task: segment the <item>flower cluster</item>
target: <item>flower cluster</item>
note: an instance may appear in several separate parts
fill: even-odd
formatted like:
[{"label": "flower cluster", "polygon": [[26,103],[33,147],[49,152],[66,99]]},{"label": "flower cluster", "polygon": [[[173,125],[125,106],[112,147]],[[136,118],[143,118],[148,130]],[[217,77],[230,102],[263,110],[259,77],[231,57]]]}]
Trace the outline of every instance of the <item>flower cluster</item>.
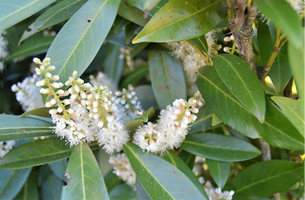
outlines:
[{"label": "flower cluster", "polygon": [[49,113],[51,114],[53,122],[57,124],[54,128],[54,133],[65,139],[72,146],[84,142],[91,142],[96,140],[103,148],[107,153],[111,154],[114,150],[121,151],[123,145],[129,140],[129,133],[125,130],[122,122],[116,118],[115,110],[111,93],[105,85],[93,86],[89,83],[84,83],[83,79],[77,78],[77,73],[75,70],[72,76],[66,81],[65,86],[69,88],[68,90],[61,89],[64,85],[63,83],[56,81],[60,80],[58,75],[53,75],[49,72],[54,71],[55,67],[50,65],[50,58],[45,58],[42,63],[39,59],[35,58],[33,61],[41,66],[35,70],[38,75],[43,74],[45,78],[36,83],[37,86],[42,87],[40,93],[52,96],[51,100],[45,103],[46,107],[56,106],[56,108],[50,109]]},{"label": "flower cluster", "polygon": [[145,125],[140,126],[135,133],[133,142],[139,146],[144,150],[150,151],[156,153],[162,154],[168,149],[178,148],[182,142],[185,138],[188,132],[188,124],[189,124],[195,121],[197,117],[193,114],[198,112],[198,109],[194,105],[196,104],[196,100],[189,100],[188,102],[182,99],[179,99],[174,101],[172,106],[170,105],[165,109],[161,111],[159,118],[156,124],[149,122]]},{"label": "flower cluster", "polygon": [[16,140],[9,140],[11,141],[0,142],[0,158],[1,158],[7,153],[14,147],[16,142],[14,141]]},{"label": "flower cluster", "polygon": [[39,89],[36,85],[36,83],[39,79],[39,78],[35,73],[33,76],[27,77],[20,83],[15,84],[11,87],[11,91],[16,92],[16,97],[17,101],[21,104],[22,107],[25,112],[36,108],[43,107],[44,107],[44,105],[41,99],[41,95],[40,94]]},{"label": "flower cluster", "polygon": [[90,83],[94,86],[105,85],[113,92],[117,91],[117,87],[110,78],[107,77],[104,73],[100,72],[99,71],[96,77],[94,75],[90,75]]},{"label": "flower cluster", "polygon": [[8,53],[7,46],[8,42],[4,36],[6,33],[5,31],[1,31],[0,29],[0,72],[3,71],[4,67],[4,59],[8,56],[9,52]]},{"label": "flower cluster", "polygon": [[122,153],[120,154],[115,155],[117,156],[110,156],[109,161],[109,163],[113,165],[114,169],[113,173],[114,173],[124,181],[128,184],[134,187],[135,187],[136,181],[136,175],[126,155],[127,154]]},{"label": "flower cluster", "polygon": [[120,49],[121,53],[119,57],[121,59],[125,58],[126,59],[126,63],[128,67],[129,67],[131,71],[134,70],[134,65],[131,55],[131,50],[129,48],[125,48],[121,47]]},{"label": "flower cluster", "polygon": [[124,124],[136,118],[140,117],[143,112],[142,108],[134,90],[134,88],[132,85],[128,85],[128,87],[127,89],[123,88],[122,91],[119,91],[115,92],[116,99],[114,101],[117,106],[117,117],[122,120]]}]

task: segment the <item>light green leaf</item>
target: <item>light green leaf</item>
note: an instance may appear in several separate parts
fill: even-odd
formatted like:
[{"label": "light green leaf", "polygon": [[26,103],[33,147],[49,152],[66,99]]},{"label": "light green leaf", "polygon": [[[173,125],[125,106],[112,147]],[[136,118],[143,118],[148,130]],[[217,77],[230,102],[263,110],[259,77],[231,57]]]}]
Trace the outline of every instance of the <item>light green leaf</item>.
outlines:
[{"label": "light green leaf", "polygon": [[165,109],[167,105],[170,105],[175,100],[180,98],[187,99],[186,88],[186,83],[183,68],[181,62],[173,57],[167,53],[161,53],[150,51],[149,54],[149,67],[150,75],[152,83],[152,87],[160,109]]},{"label": "light green leaf", "polygon": [[228,54],[222,54],[216,56],[212,58],[214,65],[216,71],[221,79],[233,95],[248,109],[263,123],[265,116],[265,109],[266,111],[264,92],[262,88],[259,80],[254,72],[251,68],[250,65],[241,58],[234,55]]},{"label": "light green leaf", "polygon": [[104,64],[104,72],[112,81],[115,85],[118,85],[119,82],[122,74],[124,62],[124,59],[120,58],[120,56],[122,53],[120,50],[121,47],[117,45],[113,44],[109,44],[107,47]]},{"label": "light green leaf", "polygon": [[212,176],[214,181],[215,181],[218,186],[218,187],[222,189],[226,183],[228,177],[230,172],[230,162],[215,161],[215,160],[206,159],[206,162],[208,166],[209,172],[210,172]]},{"label": "light green leaf", "polygon": [[189,0],[191,1],[172,0],[160,9],[147,24],[144,28],[136,37],[133,41],[133,43],[146,42],[171,42],[191,39],[205,34],[216,26],[223,21],[226,16],[225,7],[225,3],[221,0],[207,0],[203,4],[201,0]]},{"label": "light green leaf", "polygon": [[101,171],[97,162],[89,146],[85,143],[83,143],[74,147],[71,156],[70,156],[66,172],[67,176],[69,180],[67,186],[63,187],[63,191],[62,194],[61,199],[65,200],[66,199],[84,199],[82,200],[91,199],[109,199],[106,186],[105,185]]},{"label": "light green leaf", "polygon": [[142,185],[138,178],[136,180],[136,185],[137,199],[146,200],[152,200],[152,199]]},{"label": "light green leaf", "polygon": [[[69,145],[66,145],[66,142],[57,138],[48,138],[43,140],[38,140],[34,142],[30,142],[17,147],[8,152],[0,161],[0,169],[17,169],[46,164],[52,162],[58,161],[69,157],[71,153],[72,149]],[[93,144],[91,145],[93,149],[97,149],[99,146]]]},{"label": "light green leaf", "polygon": [[46,37],[42,35],[41,36],[26,42],[20,45],[20,47],[15,50],[16,51],[11,52],[7,58],[8,61],[18,58],[22,58],[39,54],[44,53],[46,53],[53,41],[55,37],[56,36],[50,36]]},{"label": "light green leaf", "polygon": [[242,105],[240,103],[219,78],[214,68],[215,67],[204,67],[201,72],[197,80],[197,85],[208,106],[222,121],[241,133],[251,138],[261,138],[270,144],[278,147],[298,150],[304,148],[303,138],[297,130],[288,120],[270,101],[271,100],[266,101],[266,110],[265,121],[262,125],[255,116],[247,109]]},{"label": "light green leaf", "polygon": [[7,199],[11,199],[16,196],[23,186],[27,179],[32,169],[33,168],[25,168],[27,169],[9,170],[0,170],[0,199],[6,200]]},{"label": "light green leaf", "polygon": [[17,140],[30,138],[42,136],[53,135],[51,130],[50,127],[55,126],[53,125],[55,124],[44,121],[36,119],[31,118],[23,117],[22,118],[18,116],[1,114],[0,117],[0,141]]},{"label": "light green leaf", "polygon": [[219,134],[209,133],[204,133],[200,134],[189,134],[184,141],[181,146],[182,149],[191,153],[207,158],[219,161],[233,162],[247,160],[256,157],[261,153],[259,149],[248,143],[238,138],[233,137]]},{"label": "light green leaf", "polygon": [[148,21],[148,19],[144,18],[143,13],[143,12],[127,3],[125,1],[121,1],[123,2],[121,3],[118,11],[118,15],[130,21],[143,27]]},{"label": "light green leaf", "polygon": [[144,151],[133,143],[128,143],[124,146],[124,150],[138,178],[145,189],[152,199],[173,199],[177,200],[192,199],[205,199],[201,192],[197,188],[188,178],[187,176],[174,166],[169,163],[161,158],[151,153],[142,152]]},{"label": "light green leaf", "polygon": [[78,77],[82,74],[89,65],[100,48],[112,25],[116,15],[120,2],[119,0],[91,0],[86,3],[74,14],[57,35],[46,56],[51,58],[51,64],[57,67],[52,73],[57,74],[61,77],[59,81],[64,82],[71,76],[73,71],[78,71]]},{"label": "light green leaf", "polygon": [[142,116],[133,120],[128,122],[125,127],[128,131],[129,130],[133,131],[138,127],[144,122],[148,122],[148,118],[149,119],[154,116],[155,112],[152,106],[151,108],[144,112]]},{"label": "light green leaf", "polygon": [[23,187],[16,197],[15,196],[14,200],[38,200],[38,191],[37,178],[36,173],[33,172],[35,171],[32,171],[23,186]]},{"label": "light green leaf", "polygon": [[270,161],[260,162],[252,165],[245,169],[234,178],[232,180],[225,189],[234,190],[234,200],[254,199],[258,199],[262,197],[266,197],[278,192],[282,192],[287,190],[303,177],[303,172],[304,166],[300,163],[294,163],[286,161],[280,160],[272,160]]},{"label": "light green leaf", "polygon": [[4,30],[27,18],[32,15],[41,10],[56,0],[9,0],[11,1],[4,0],[0,0],[0,30]]},{"label": "light green leaf", "polygon": [[145,0],[143,7],[144,10],[150,10],[160,2],[160,0]]},{"label": "light green leaf", "polygon": [[177,156],[177,155],[170,151],[167,151],[163,158],[169,162],[186,175],[192,182],[202,194],[204,197],[204,198],[208,200],[209,198],[202,186],[198,180],[198,179],[192,171],[186,164],[183,160]]},{"label": "light green leaf", "polygon": [[220,125],[222,123],[221,119],[218,118],[217,115],[216,116],[213,112],[212,117],[212,121],[211,125],[214,126]]},{"label": "light green leaf", "polygon": [[303,134],[303,137],[305,137],[304,124],[305,124],[304,117],[304,109],[302,109],[302,102],[299,100],[297,100],[289,98],[277,96],[270,97],[281,109],[284,114],[293,125],[298,129],[301,134]]},{"label": "light green leaf", "polygon": [[271,0],[267,1],[263,0],[255,0],[254,2],[258,7],[261,12],[272,21],[275,25],[281,29],[281,30],[293,44],[295,47],[299,47],[303,44],[298,40],[303,37],[302,30],[301,22],[299,17],[295,10],[293,9],[287,1],[283,0]]}]

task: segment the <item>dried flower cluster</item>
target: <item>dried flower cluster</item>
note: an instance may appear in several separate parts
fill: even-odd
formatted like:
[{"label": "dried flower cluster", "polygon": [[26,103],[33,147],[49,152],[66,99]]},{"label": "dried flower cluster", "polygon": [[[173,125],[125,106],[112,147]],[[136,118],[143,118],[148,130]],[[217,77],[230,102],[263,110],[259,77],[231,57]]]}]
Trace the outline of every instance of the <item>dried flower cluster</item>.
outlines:
[{"label": "dried flower cluster", "polygon": [[156,153],[162,154],[168,149],[178,148],[187,135],[188,129],[188,125],[196,120],[197,116],[193,114],[198,112],[198,109],[194,105],[196,104],[196,100],[186,101],[182,99],[178,99],[173,102],[173,105],[169,105],[166,109],[162,110],[160,114],[159,119],[156,124],[149,122],[145,125],[140,126],[135,133],[133,142],[139,146],[144,150],[150,151]]},{"label": "dried flower cluster", "polygon": [[7,47],[8,42],[4,36],[6,33],[5,31],[1,31],[0,29],[0,72],[2,72],[4,68],[4,59],[7,57],[9,53]]}]

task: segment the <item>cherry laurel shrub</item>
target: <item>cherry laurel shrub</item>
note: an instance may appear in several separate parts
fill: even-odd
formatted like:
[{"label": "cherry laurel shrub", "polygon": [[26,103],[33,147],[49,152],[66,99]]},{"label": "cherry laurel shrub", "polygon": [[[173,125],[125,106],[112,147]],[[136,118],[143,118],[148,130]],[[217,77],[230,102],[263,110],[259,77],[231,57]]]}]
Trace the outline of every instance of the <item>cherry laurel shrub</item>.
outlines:
[{"label": "cherry laurel shrub", "polygon": [[289,200],[304,199],[304,49],[304,1],[298,0],[128,0],[0,0],[0,113],[0,199],[71,199],[75,200],[92,199],[135,199],[228,200],[285,199]]}]

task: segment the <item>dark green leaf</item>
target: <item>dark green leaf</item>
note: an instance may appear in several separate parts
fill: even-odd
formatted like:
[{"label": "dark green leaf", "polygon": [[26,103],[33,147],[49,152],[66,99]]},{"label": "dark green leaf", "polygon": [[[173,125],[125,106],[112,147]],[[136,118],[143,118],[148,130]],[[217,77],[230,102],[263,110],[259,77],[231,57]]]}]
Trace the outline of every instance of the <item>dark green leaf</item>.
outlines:
[{"label": "dark green leaf", "polygon": [[119,16],[117,16],[115,20],[113,25],[114,33],[115,34],[119,33],[126,25],[130,23],[131,22]]},{"label": "dark green leaf", "polygon": [[53,72],[53,74],[57,74],[61,77],[59,81],[64,82],[71,76],[73,71],[78,71],[78,77],[82,74],[89,65],[100,48],[112,25],[116,15],[120,2],[119,0],[91,0],[84,4],[70,19],[59,32],[47,53],[46,57],[50,57],[52,65],[56,66],[56,68]]},{"label": "dark green leaf", "polygon": [[35,171],[32,171],[23,186],[23,187],[16,197],[15,196],[14,200],[38,200],[38,191],[37,178],[36,173],[32,173]]},{"label": "dark green leaf", "polygon": [[149,119],[154,116],[155,112],[152,106],[151,108],[144,112],[142,116],[138,118],[128,122],[125,127],[128,131],[129,130],[133,131],[138,127],[144,122],[148,122],[148,118]]},{"label": "dark green leaf", "polygon": [[59,200],[61,195],[62,187],[64,186],[63,181],[56,176],[57,175],[52,174],[48,174],[45,178],[42,183],[42,194],[43,200]]},{"label": "dark green leaf", "polygon": [[33,115],[47,117],[51,117],[50,113],[49,115],[49,110],[51,109],[58,108],[56,107],[49,107],[51,108],[43,107],[40,108],[37,108],[26,112],[19,116],[22,117],[26,115]]},{"label": "dark green leaf", "polygon": [[163,158],[169,162],[186,175],[189,179],[197,188],[202,194],[204,196],[203,199],[207,199],[208,200],[209,198],[202,186],[198,180],[198,179],[192,171],[186,164],[183,160],[182,160],[176,155],[172,152],[170,151],[169,150]]},{"label": "dark green leaf", "polygon": [[190,169],[193,169],[195,161],[196,155],[190,153],[186,151],[182,150],[179,155],[180,158],[187,164]]},{"label": "dark green leaf", "polygon": [[67,164],[67,160],[65,159],[61,160],[56,162],[48,163],[49,166],[56,176],[62,180],[66,182],[68,182],[68,180],[66,176],[65,177],[65,172]]},{"label": "dark green leaf", "polygon": [[118,84],[120,80],[123,68],[124,63],[124,59],[120,58],[120,54],[122,54],[122,52],[120,50],[121,47],[117,45],[111,44],[109,44],[106,52],[104,64],[105,68],[104,69],[105,74],[110,78],[115,85],[119,85]]},{"label": "dark green leaf", "polygon": [[265,121],[262,125],[245,107],[244,108],[219,78],[214,68],[212,67],[204,67],[201,72],[197,80],[197,84],[200,91],[207,104],[210,108],[222,121],[241,133],[252,138],[261,138],[272,145],[284,148],[295,149],[303,149],[304,147],[303,138],[296,129],[278,109],[273,106],[269,99],[266,104],[267,105],[266,110]]},{"label": "dark green leaf", "polygon": [[302,45],[299,40],[299,39],[303,37],[302,30],[301,22],[297,13],[296,12],[290,5],[287,1],[283,0],[272,1],[258,0],[253,1],[255,2],[261,12],[267,17],[277,26],[281,29],[281,30],[288,38],[293,44],[294,46],[299,47]]},{"label": "dark green leaf", "polygon": [[304,124],[305,124],[304,117],[304,109],[302,109],[302,105],[300,100],[297,100],[289,98],[277,96],[270,97],[281,109],[284,114],[293,125],[298,129],[301,134],[303,134],[303,137],[305,137]]},{"label": "dark green leaf", "polygon": [[192,134],[188,135],[182,144],[181,148],[191,153],[207,158],[219,161],[233,162],[247,160],[256,157],[261,153],[259,149],[248,143],[240,139],[235,137],[218,134],[208,133],[204,133],[200,134]]},{"label": "dark green leaf", "polygon": [[269,75],[272,81],[272,82],[279,94],[283,94],[282,93],[290,80],[292,75],[291,73],[291,69],[288,58],[287,46],[287,42],[281,49],[276,58],[275,61],[270,70]]},{"label": "dark green leaf", "polygon": [[141,44],[137,44],[133,45],[134,47],[131,52],[131,58],[133,58],[145,48],[149,43],[139,43]]},{"label": "dark green leaf", "polygon": [[228,177],[230,172],[230,162],[226,162],[218,161],[214,160],[206,159],[206,162],[208,166],[209,172],[210,172],[212,176],[214,181],[215,181],[219,188],[223,188],[226,183]]},{"label": "dark green leaf", "polygon": [[[108,192],[111,191],[118,185],[123,181],[111,171],[109,171],[105,177],[104,178],[104,179]],[[111,194],[110,192],[109,195]]]},{"label": "dark green leaf", "polygon": [[122,1],[119,8],[118,13],[118,15],[130,21],[143,27],[148,21],[148,19],[145,19],[143,15],[143,12],[134,7],[130,5],[124,1]]},{"label": "dark green leaf", "polygon": [[250,65],[241,58],[234,55],[228,54],[222,54],[216,56],[212,58],[214,65],[216,71],[221,79],[227,87],[240,102],[248,109],[263,123],[265,116],[265,101],[264,92],[261,86],[260,82],[257,77],[253,70],[251,69]]},{"label": "dark green leaf", "polygon": [[122,81],[121,86],[123,88],[127,88],[129,84],[135,85],[133,84],[135,84],[144,77],[148,74],[149,70],[148,66],[141,66],[141,67],[137,69],[131,73]]},{"label": "dark green leaf", "polygon": [[173,57],[167,53],[161,53],[150,51],[149,54],[149,67],[150,75],[152,83],[152,87],[160,109],[165,109],[167,105],[170,105],[175,100],[180,98],[185,99],[187,98],[186,89],[186,83],[183,68],[181,62]]},{"label": "dark green leaf", "polygon": [[127,24],[125,28],[125,43],[128,44],[129,44],[132,39],[134,38],[136,29],[140,26],[137,25],[132,23],[128,24]]},{"label": "dark green leaf", "polygon": [[273,51],[274,41],[273,43],[272,37],[270,32],[269,27],[266,22],[259,20],[257,34],[257,36],[259,51],[261,59],[263,65],[266,66],[267,63]]},{"label": "dark green leaf", "polygon": [[7,60],[13,60],[13,59],[26,57],[43,53],[47,52],[55,37],[56,36],[50,36],[46,37],[42,35],[41,36],[26,42],[20,45],[20,47],[15,50],[16,51],[11,52],[7,58]]},{"label": "dark green leaf", "polygon": [[197,38],[195,38],[190,40],[189,43],[189,44],[193,46],[193,48],[201,55],[202,53],[204,57],[205,56],[208,55],[209,51],[208,50],[208,46],[205,35],[202,36]]},{"label": "dark green leaf", "polygon": [[169,163],[161,158],[151,153],[147,153],[134,144],[128,143],[124,146],[124,150],[136,174],[144,188],[153,200],[154,199],[204,199],[204,197],[194,184],[189,180],[187,176],[174,166]]},{"label": "dark green leaf", "polygon": [[22,118],[18,116],[1,114],[0,117],[0,141],[17,140],[36,137],[50,135],[52,135],[52,130],[49,128],[53,126],[55,124],[44,121],[36,119],[31,118],[23,117]]},{"label": "dark green leaf", "polygon": [[156,109],[159,109],[151,85],[141,85],[137,87],[136,86],[135,91],[136,93],[138,98],[141,103],[142,108],[145,110],[151,108],[149,107],[153,107],[156,111]]},{"label": "dark green leaf", "polygon": [[27,169],[9,170],[0,170],[0,189],[1,187],[0,194],[0,199],[6,200],[9,199],[13,199],[13,197],[15,197],[21,189],[26,181],[32,169],[33,168],[25,168]]},{"label": "dark green leaf", "polygon": [[37,0],[22,0],[24,1],[17,0],[13,0],[9,1],[5,0],[0,0],[0,30],[5,30],[5,29],[10,27],[32,15],[41,10],[50,4],[56,0],[43,0],[45,1]]},{"label": "dark green leaf", "polygon": [[69,160],[66,172],[67,176],[69,180],[67,186],[63,187],[63,191],[62,194],[61,199],[84,199],[82,200],[91,199],[109,199],[109,198],[102,174],[98,164],[89,146],[85,143],[83,143],[74,147]]},{"label": "dark green leaf", "polygon": [[288,189],[292,186],[299,180],[303,177],[303,165],[299,163],[294,163],[286,161],[278,160],[271,160],[273,161],[268,161],[256,163],[245,169],[233,179],[225,189],[234,190],[234,200],[255,199],[255,200],[259,198],[269,196],[275,193],[284,191]]},{"label": "dark green leaf", "polygon": [[[23,168],[27,167],[40,165],[61,160],[69,157],[71,153],[72,149],[67,145],[65,141],[61,140],[58,138],[50,138],[42,140],[38,140],[34,142],[30,142],[17,147],[8,152],[0,161],[0,169],[14,169]],[[92,148],[97,148],[97,145],[92,144]]]},{"label": "dark green leaf", "polygon": [[223,21],[226,16],[225,11],[225,3],[221,0],[208,0],[203,2],[200,0],[191,0],[186,2],[179,0],[172,0],[160,9],[147,24],[144,28],[136,37],[133,41],[133,43],[146,42],[171,42],[191,39],[205,34],[216,26]]},{"label": "dark green leaf", "polygon": [[111,200],[134,200],[138,199],[136,197],[137,195],[133,188],[125,183],[123,184],[117,185],[109,194],[109,196]]}]

